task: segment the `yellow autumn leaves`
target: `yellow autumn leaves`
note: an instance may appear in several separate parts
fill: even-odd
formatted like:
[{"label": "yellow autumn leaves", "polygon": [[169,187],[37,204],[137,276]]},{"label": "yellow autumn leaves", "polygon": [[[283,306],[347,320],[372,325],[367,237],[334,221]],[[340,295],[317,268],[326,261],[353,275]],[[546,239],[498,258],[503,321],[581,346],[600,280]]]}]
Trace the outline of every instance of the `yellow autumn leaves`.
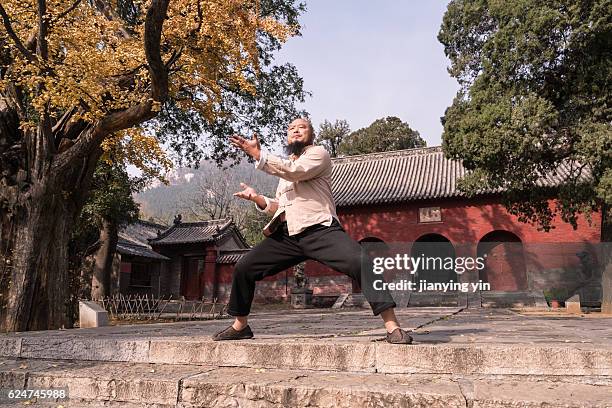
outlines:
[{"label": "yellow autumn leaves", "polygon": [[[10,62],[4,78],[0,79],[0,90],[12,83],[23,89],[30,105],[40,113],[47,112],[56,117],[76,106],[87,107],[73,120],[82,119],[94,123],[112,112],[123,110],[150,99],[151,82],[144,49],[144,20],[150,1],[134,2],[133,12],[123,18],[119,16],[116,0],[104,1],[47,0],[45,19],[48,23],[48,59],[35,57],[33,61],[24,56],[4,26],[0,24],[0,45],[10,54]],[[169,74],[169,96],[183,108],[196,110],[211,122],[224,114],[221,105],[224,89],[239,89],[255,93],[254,83],[258,70],[257,33],[266,32],[283,41],[295,30],[271,18],[260,18],[259,0],[172,0],[163,27],[160,52]],[[3,0],[2,5],[10,18],[12,29],[23,44],[35,54],[35,43],[38,27],[37,0]],[[126,152],[127,158],[136,165],[140,157],[148,157],[152,154],[164,156],[154,137],[132,129],[115,135],[105,142],[107,149],[110,144],[130,146]],[[129,143],[122,143],[118,138],[125,138]]]}]

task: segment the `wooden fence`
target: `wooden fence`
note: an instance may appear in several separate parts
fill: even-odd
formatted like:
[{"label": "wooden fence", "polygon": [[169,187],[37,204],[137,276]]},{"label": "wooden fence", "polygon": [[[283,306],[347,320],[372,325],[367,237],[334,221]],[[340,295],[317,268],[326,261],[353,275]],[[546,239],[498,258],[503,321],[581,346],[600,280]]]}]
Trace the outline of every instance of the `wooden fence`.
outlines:
[{"label": "wooden fence", "polygon": [[198,301],[181,299],[172,299],[172,296],[157,298],[150,295],[130,295],[117,294],[96,300],[109,314],[109,318],[123,320],[172,320],[176,321],[193,320],[207,320],[220,318],[226,316],[227,304],[219,303],[215,298],[212,301],[203,299]]}]

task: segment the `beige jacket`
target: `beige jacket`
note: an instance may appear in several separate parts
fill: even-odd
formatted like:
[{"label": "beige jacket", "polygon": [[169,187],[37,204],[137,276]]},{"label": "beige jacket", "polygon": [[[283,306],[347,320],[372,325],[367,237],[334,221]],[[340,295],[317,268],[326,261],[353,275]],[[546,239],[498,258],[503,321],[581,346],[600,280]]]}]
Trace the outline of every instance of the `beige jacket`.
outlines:
[{"label": "beige jacket", "polygon": [[337,218],[336,209],[332,194],[331,183],[331,173],[332,163],[329,154],[323,147],[311,145],[306,147],[303,153],[293,160],[283,159],[264,151],[261,152],[260,160],[256,164],[257,168],[269,174],[280,177],[274,200],[264,196],[266,207],[262,210],[255,204],[257,209],[273,215],[272,219],[264,228],[264,235],[269,236],[280,224],[280,216],[284,211],[287,224],[289,235],[294,235],[299,233],[309,226],[321,223],[327,226],[331,225],[333,218]]}]

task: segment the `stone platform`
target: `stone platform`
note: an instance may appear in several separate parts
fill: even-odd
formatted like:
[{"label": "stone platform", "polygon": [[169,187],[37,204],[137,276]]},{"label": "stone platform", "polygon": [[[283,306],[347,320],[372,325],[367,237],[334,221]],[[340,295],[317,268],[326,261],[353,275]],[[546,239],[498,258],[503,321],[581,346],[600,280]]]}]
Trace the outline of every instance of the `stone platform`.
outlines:
[{"label": "stone platform", "polygon": [[5,334],[0,336],[0,388],[69,388],[70,401],[37,402],[32,406],[224,407],[612,407],[612,318],[544,313],[519,313],[506,310],[442,308],[409,308],[397,311],[402,327],[413,330],[414,345],[390,345],[384,342],[384,329],[379,318],[366,311],[301,310],[253,313],[250,324],[255,334],[255,339],[235,342],[211,342],[210,335],[230,324],[230,320],[138,325]]}]

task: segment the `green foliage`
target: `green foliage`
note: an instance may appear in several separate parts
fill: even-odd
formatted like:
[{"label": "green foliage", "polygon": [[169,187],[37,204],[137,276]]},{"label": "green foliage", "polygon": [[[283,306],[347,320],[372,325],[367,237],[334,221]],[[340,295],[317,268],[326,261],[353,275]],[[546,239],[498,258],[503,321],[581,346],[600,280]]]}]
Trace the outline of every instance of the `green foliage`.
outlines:
[{"label": "green foliage", "polygon": [[339,149],[342,142],[351,132],[349,124],[346,120],[336,120],[333,124],[326,119],[320,126],[319,131],[314,142],[326,148],[330,154],[331,157],[337,157],[339,153]]},{"label": "green foliage", "polygon": [[103,219],[107,220],[120,227],[135,221],[138,219],[139,211],[139,206],[133,199],[132,194],[144,188],[145,180],[137,178],[131,178],[123,166],[118,164],[110,164],[101,160],[96,169],[92,183],[92,189],[89,198],[82,211],[81,216],[82,221],[100,227]]},{"label": "green foliage", "polygon": [[[246,241],[251,245],[255,245],[262,241],[265,237],[262,231],[264,227],[270,220],[270,216],[265,213],[257,211],[253,205],[252,205],[245,208],[243,217],[238,226]],[[235,217],[234,222],[240,222]]]},{"label": "green foliage", "polygon": [[[612,74],[612,3],[608,0],[579,1],[555,0],[544,2],[521,0],[498,1],[490,0],[453,0],[449,5],[438,36],[451,63],[449,71],[460,83],[461,88],[444,117],[443,147],[449,158],[462,159],[466,168],[474,172],[459,184],[468,194],[483,188],[506,188],[505,202],[510,212],[547,230],[556,214],[576,228],[578,213],[598,208],[601,201],[612,204],[612,127],[612,90],[609,85]],[[563,179],[563,187],[552,189],[538,184],[542,174],[555,174]],[[550,208],[546,200],[553,196],[557,196],[556,205]],[[569,172],[558,171],[563,163],[569,168]],[[590,181],[584,178],[590,172]]]},{"label": "green foliage", "polygon": [[421,138],[418,132],[410,128],[410,126],[396,117],[387,117],[376,120],[368,127],[357,130],[344,139],[340,145],[339,152],[343,155],[350,155],[363,154],[421,147],[426,145],[425,141]]}]

